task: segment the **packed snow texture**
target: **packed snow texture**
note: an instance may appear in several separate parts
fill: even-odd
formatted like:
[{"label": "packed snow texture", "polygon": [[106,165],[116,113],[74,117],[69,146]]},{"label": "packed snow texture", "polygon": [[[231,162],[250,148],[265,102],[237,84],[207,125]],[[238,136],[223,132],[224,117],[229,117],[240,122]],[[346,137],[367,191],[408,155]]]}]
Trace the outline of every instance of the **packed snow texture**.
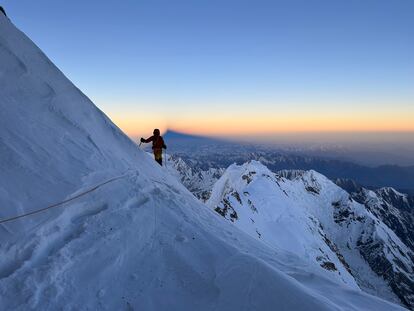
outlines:
[{"label": "packed snow texture", "polygon": [[[20,32],[2,15],[0,19],[0,77],[1,81],[0,94],[0,151],[1,155],[0,194],[0,219],[37,209],[52,204],[64,198],[84,185],[92,185],[105,179],[117,175],[140,162],[145,166],[144,156],[137,152],[136,146],[85,96],[69,81],[29,39]],[[29,223],[37,224],[41,218],[27,219],[0,227],[0,241],[10,238],[23,225],[26,229]]]},{"label": "packed snow texture", "polygon": [[366,291],[392,301],[411,305],[412,301],[411,281],[414,277],[413,270],[413,253],[388,226],[374,215],[363,205],[353,200],[348,193],[323,176],[314,171],[284,171],[277,174],[271,172],[259,162],[253,161],[240,166],[234,165],[229,167],[214,187],[207,206],[216,211],[236,226],[258,240],[269,245],[295,254],[321,270],[321,273],[350,287],[359,287]]},{"label": "packed snow texture", "polygon": [[[327,238],[322,225],[312,210],[312,201],[305,197],[307,193],[300,184],[281,178],[270,171],[258,162],[254,161],[241,166],[234,165],[230,166],[214,188],[210,199],[207,203],[210,207],[234,223],[240,228],[258,240],[306,259],[308,263],[313,263],[317,266],[324,267],[321,272],[325,272],[326,276],[344,283],[354,288],[359,288],[353,277],[347,270],[330,245],[325,242]],[[302,194],[301,200],[291,198],[293,192]]]},{"label": "packed snow texture", "polygon": [[183,186],[137,147],[60,72],[31,41],[13,26],[4,16],[0,15],[0,129],[1,135],[0,218],[34,210],[70,197],[110,178],[121,177],[91,193],[63,206],[39,215],[0,225],[0,307],[5,310],[280,310],[403,310],[398,306],[367,294],[354,287],[328,277],[306,259],[289,252],[258,242],[201,203]]}]

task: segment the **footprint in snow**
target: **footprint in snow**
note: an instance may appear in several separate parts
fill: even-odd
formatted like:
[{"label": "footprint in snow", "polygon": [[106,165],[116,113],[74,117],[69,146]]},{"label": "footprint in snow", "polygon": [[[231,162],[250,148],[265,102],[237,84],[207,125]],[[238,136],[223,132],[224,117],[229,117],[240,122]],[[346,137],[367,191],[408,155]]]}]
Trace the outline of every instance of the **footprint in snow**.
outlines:
[{"label": "footprint in snow", "polygon": [[175,239],[177,242],[184,243],[188,242],[188,238],[182,235],[176,235]]}]

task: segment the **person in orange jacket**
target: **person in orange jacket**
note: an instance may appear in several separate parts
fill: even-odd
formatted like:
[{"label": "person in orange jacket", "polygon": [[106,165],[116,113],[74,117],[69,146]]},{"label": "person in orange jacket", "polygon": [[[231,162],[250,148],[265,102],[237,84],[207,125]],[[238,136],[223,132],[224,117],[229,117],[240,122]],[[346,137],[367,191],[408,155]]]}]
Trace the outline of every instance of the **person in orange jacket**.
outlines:
[{"label": "person in orange jacket", "polygon": [[160,134],[160,130],[158,129],[154,129],[153,134],[153,136],[152,136],[147,139],[141,138],[141,143],[147,143],[152,142],[152,147],[154,155],[155,161],[159,163],[162,167],[163,158],[162,160],[162,149],[167,149],[167,147],[164,142],[164,140]]}]

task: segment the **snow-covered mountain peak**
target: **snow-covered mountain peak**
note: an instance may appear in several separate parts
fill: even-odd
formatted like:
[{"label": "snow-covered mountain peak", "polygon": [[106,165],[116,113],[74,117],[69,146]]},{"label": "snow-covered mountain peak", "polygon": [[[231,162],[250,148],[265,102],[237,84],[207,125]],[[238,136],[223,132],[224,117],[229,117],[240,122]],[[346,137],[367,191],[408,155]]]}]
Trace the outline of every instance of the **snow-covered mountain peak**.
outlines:
[{"label": "snow-covered mountain peak", "polygon": [[[275,194],[269,192],[265,199],[286,197],[278,206],[280,218],[291,226],[289,233],[280,231],[280,245],[262,243],[229,223],[201,203],[187,190],[120,131],[101,111],[64,76],[26,36],[0,15],[0,155],[0,191],[1,219],[54,206],[36,214],[28,214],[16,222],[0,223],[0,307],[5,310],[201,310],[339,310],[403,310],[399,306],[359,291],[350,274],[340,264],[340,257],[334,254],[335,246],[307,234],[314,229],[321,237],[324,232],[315,218],[306,220],[307,213],[298,214],[301,209],[288,200],[282,189]],[[265,183],[266,177],[261,175],[257,182],[250,182],[248,196],[263,190],[260,183]],[[324,253],[313,263],[317,243]],[[305,255],[299,256],[295,249],[287,250],[289,242]],[[309,226],[293,226],[298,221]],[[303,247],[308,247],[310,252],[302,251]]]},{"label": "snow-covered mountain peak", "polygon": [[268,168],[259,162],[254,160],[246,163],[242,165],[233,164],[229,166],[223,175],[223,179],[229,179],[235,183],[238,181],[242,183],[242,185],[247,185],[253,180],[260,176],[270,176],[274,175]]},{"label": "snow-covered mountain peak", "polygon": [[384,187],[375,191],[378,195],[392,202],[401,201],[402,201],[407,204],[408,202],[408,196],[398,191],[392,187]]},{"label": "snow-covered mountain peak", "polygon": [[379,188],[377,191],[383,194],[394,195],[402,196],[406,196],[406,194],[404,194],[398,191],[395,188],[391,187],[381,187],[383,188]]},{"label": "snow-covered mountain peak", "polygon": [[[354,200],[349,194],[324,176],[314,171],[284,171],[274,174],[259,162],[250,162],[243,165],[233,165],[229,167],[214,187],[210,199],[207,203],[210,208],[214,210],[232,223],[258,240],[276,248],[294,253],[300,257],[305,257],[324,273],[328,273],[338,281],[350,286],[358,286],[392,300],[397,300],[396,295],[406,304],[411,294],[403,288],[413,286],[410,280],[414,275],[412,270],[413,256],[411,251],[391,229],[369,209]],[[397,285],[394,280],[403,276],[405,284]],[[389,275],[384,281],[382,268]],[[375,262],[382,262],[381,268],[375,266]]]},{"label": "snow-covered mountain peak", "polygon": [[289,197],[298,193],[313,196],[315,192],[316,187],[320,187],[318,181],[326,181],[321,175],[315,172],[305,172],[300,176],[302,183],[293,182],[269,171],[265,166],[258,162],[253,161],[242,165],[231,165],[215,185],[210,200],[206,203],[217,212],[253,237],[273,247],[293,253],[300,257],[307,257],[308,261],[332,278],[351,286],[357,288],[356,282],[350,273],[346,264],[342,263],[343,259],[332,243],[328,241],[322,225],[306,204],[306,200],[293,200]]}]

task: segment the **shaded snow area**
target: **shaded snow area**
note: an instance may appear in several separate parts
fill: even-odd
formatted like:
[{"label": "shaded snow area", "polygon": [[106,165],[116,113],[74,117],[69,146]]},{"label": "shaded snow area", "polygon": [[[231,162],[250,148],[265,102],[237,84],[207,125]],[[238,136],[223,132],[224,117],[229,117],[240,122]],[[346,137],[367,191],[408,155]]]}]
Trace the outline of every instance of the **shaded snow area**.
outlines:
[{"label": "shaded snow area", "polygon": [[236,226],[254,238],[276,249],[290,252],[306,260],[307,264],[317,268],[319,273],[351,288],[358,288],[386,299],[411,306],[412,292],[410,288],[413,277],[413,253],[390,228],[361,204],[353,200],[348,193],[323,176],[314,171],[284,171],[277,174],[271,172],[259,162],[253,161],[240,166],[231,165],[214,187],[207,205]]},{"label": "shaded snow area", "polygon": [[[362,188],[356,192],[351,193],[352,197],[357,201],[365,205],[367,209],[384,222],[401,240],[410,250],[408,253],[399,251],[399,245],[392,245],[399,253],[408,255],[405,260],[401,261],[391,257],[391,260],[374,260],[372,254],[377,252],[382,258],[390,256],[384,256],[387,252],[378,253],[379,248],[375,244],[371,243],[374,247],[368,247],[364,253],[366,258],[378,274],[382,274],[386,278],[393,289],[400,297],[404,303],[414,309],[414,275],[413,271],[414,263],[414,198],[401,193],[391,188],[383,188],[373,191]],[[407,268],[405,263],[408,259],[410,263]]]},{"label": "shaded snow area", "polygon": [[[404,310],[401,307],[361,291],[351,277],[340,265],[332,252],[318,240],[309,242],[320,245],[326,259],[332,261],[339,271],[332,272],[322,268],[312,258],[317,251],[310,247],[308,258],[295,249],[286,247],[288,236],[282,236],[280,245],[270,238],[264,244],[242,226],[237,227],[196,199],[186,188],[131,141],[75,87],[71,84],[34,44],[11,24],[5,17],[0,15],[0,146],[1,162],[0,189],[1,219],[32,211],[80,194],[109,179],[118,178],[62,206],[12,222],[0,224],[0,310],[9,310],[214,310]],[[300,231],[305,235],[317,228],[317,220],[325,226],[325,219],[312,210],[313,221],[302,217],[298,220],[312,228]],[[299,240],[299,236],[292,236],[292,243]],[[329,226],[321,232],[330,233]],[[300,195],[294,191],[288,195]],[[386,231],[377,230],[379,235]]]},{"label": "shaded snow area", "polygon": [[304,260],[292,254],[267,247],[250,238],[196,201],[181,185],[172,181],[161,172],[153,176],[147,172],[133,172],[87,198],[69,206],[40,225],[30,230],[16,243],[3,245],[0,287],[1,305],[6,309],[25,310],[29,309],[52,310],[63,308],[77,310],[117,310],[123,307],[138,310],[171,310],[172,306],[174,310],[294,310],[335,310],[342,309],[359,310],[399,310],[397,306],[341,285],[322,275]]}]

